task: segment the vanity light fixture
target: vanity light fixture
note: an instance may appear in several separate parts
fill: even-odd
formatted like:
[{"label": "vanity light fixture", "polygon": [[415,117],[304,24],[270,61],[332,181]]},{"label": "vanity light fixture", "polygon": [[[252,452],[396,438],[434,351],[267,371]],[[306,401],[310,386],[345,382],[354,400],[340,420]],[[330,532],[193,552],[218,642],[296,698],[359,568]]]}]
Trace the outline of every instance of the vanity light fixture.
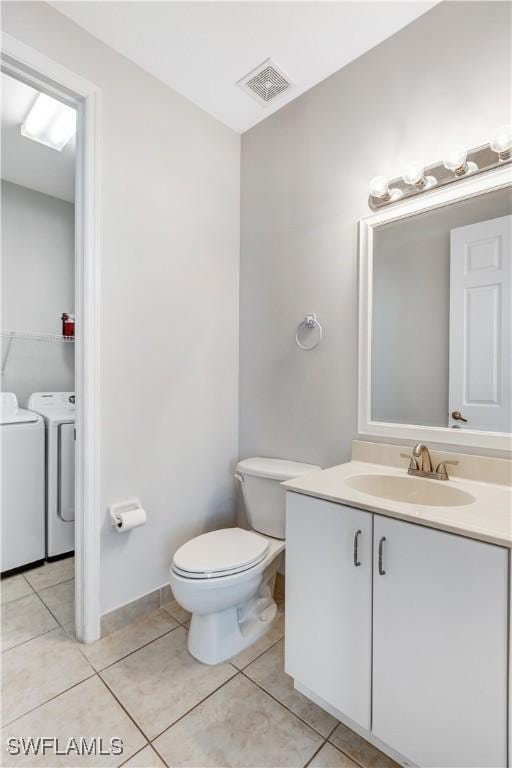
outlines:
[{"label": "vanity light fixture", "polygon": [[425,176],[424,166],[415,161],[409,164],[404,171],[402,178],[405,184],[414,186],[419,190],[423,190],[431,187],[436,184],[436,179],[432,176]]},{"label": "vanity light fixture", "polygon": [[381,201],[393,201],[398,199],[402,196],[402,192],[398,189],[394,188],[390,190],[388,180],[385,176],[375,176],[370,182],[369,188],[371,196]]},{"label": "vanity light fixture", "polygon": [[499,127],[495,135],[491,138],[490,147],[492,151],[498,154],[498,158],[501,163],[512,158],[512,125],[504,125]]},{"label": "vanity light fixture", "polygon": [[375,176],[370,183],[370,192],[368,203],[371,210],[378,210],[399,200],[408,198],[466,178],[470,175],[478,174],[495,169],[504,164],[512,162],[512,126],[504,125],[499,127],[489,143],[468,150],[466,146],[459,144],[452,146],[446,154],[443,161],[423,167],[417,160],[408,164],[401,177],[390,180],[382,176]]},{"label": "vanity light fixture", "polygon": [[453,172],[456,177],[465,176],[478,170],[478,167],[476,163],[472,161],[467,162],[467,156],[468,152],[466,146],[459,144],[452,147],[445,156],[443,164],[446,169]]},{"label": "vanity light fixture", "polygon": [[390,198],[389,187],[387,178],[383,176],[377,176],[372,178],[369,185],[370,193],[371,196],[384,200],[389,200]]},{"label": "vanity light fixture", "polygon": [[62,150],[76,132],[76,110],[43,93],[39,93],[20,128],[21,135],[58,151]]}]

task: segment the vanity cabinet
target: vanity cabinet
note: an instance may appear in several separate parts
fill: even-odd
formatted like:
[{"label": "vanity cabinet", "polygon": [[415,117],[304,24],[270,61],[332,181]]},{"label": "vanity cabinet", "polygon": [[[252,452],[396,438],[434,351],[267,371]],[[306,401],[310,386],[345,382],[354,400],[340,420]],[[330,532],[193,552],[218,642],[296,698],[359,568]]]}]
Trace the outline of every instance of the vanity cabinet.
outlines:
[{"label": "vanity cabinet", "polygon": [[287,493],[286,565],[285,662],[287,673],[366,729],[370,727],[371,705],[371,603],[372,581],[372,514],[326,501]]},{"label": "vanity cabinet", "polygon": [[374,515],[373,651],[373,734],[419,766],[459,767],[506,766],[507,722],[507,552],[504,548],[382,516]]},{"label": "vanity cabinet", "polygon": [[[371,740],[423,768],[460,768],[505,767],[507,763],[507,645],[508,551],[504,548],[289,491],[287,497],[286,612],[286,671],[319,702],[348,722],[361,726]],[[353,548],[355,534],[358,530],[358,563],[356,567]]]}]

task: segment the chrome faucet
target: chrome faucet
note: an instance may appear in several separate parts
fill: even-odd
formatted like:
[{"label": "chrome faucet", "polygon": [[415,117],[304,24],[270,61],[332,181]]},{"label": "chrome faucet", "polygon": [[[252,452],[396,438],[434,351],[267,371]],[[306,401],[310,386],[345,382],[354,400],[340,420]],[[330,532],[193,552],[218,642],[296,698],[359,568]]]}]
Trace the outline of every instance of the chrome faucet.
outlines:
[{"label": "chrome faucet", "polygon": [[401,457],[409,459],[408,474],[438,480],[449,480],[446,465],[457,465],[459,461],[451,460],[446,460],[439,463],[434,472],[431,456],[428,447],[422,443],[418,443],[412,450],[412,455],[401,454]]},{"label": "chrome faucet", "polygon": [[433,473],[433,468],[431,456],[428,448],[425,444],[419,443],[412,449],[412,456],[415,460],[419,470],[425,473]]}]

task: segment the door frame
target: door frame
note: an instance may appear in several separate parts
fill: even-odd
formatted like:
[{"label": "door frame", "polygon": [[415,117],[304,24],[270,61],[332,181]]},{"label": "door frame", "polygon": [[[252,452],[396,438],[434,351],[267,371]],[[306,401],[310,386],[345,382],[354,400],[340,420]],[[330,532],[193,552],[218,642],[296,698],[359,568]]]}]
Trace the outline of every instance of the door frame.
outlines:
[{"label": "door frame", "polygon": [[0,38],[1,66],[2,71],[74,107],[77,111],[77,132],[75,174],[75,310],[77,319],[75,339],[76,440],[75,485],[75,628],[77,639],[83,642],[92,642],[100,637],[100,375],[100,236],[99,203],[100,180],[99,149],[100,88],[7,33],[2,33]]}]

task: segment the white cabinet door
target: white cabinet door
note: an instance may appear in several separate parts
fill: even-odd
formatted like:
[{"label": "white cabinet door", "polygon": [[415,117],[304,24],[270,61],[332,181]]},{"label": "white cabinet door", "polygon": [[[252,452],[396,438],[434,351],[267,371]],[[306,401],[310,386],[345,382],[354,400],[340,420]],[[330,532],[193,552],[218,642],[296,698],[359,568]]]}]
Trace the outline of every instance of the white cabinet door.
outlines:
[{"label": "white cabinet door", "polygon": [[[512,216],[508,215],[451,230],[450,279],[449,425],[463,428],[510,433],[512,425],[511,398],[511,343],[512,309],[511,304]],[[467,422],[454,419],[451,413],[459,411]]]},{"label": "white cabinet door", "polygon": [[370,728],[371,696],[371,593],[372,571],[372,514],[352,508],[294,493],[287,493],[286,542],[286,600],[285,667],[288,674],[328,703],[366,729]]},{"label": "white cabinet door", "polygon": [[[376,515],[374,521],[373,691],[373,734],[422,768],[497,768],[506,766],[507,738],[507,582],[508,552],[503,548]],[[379,546],[382,551],[382,561],[379,569]]]}]

